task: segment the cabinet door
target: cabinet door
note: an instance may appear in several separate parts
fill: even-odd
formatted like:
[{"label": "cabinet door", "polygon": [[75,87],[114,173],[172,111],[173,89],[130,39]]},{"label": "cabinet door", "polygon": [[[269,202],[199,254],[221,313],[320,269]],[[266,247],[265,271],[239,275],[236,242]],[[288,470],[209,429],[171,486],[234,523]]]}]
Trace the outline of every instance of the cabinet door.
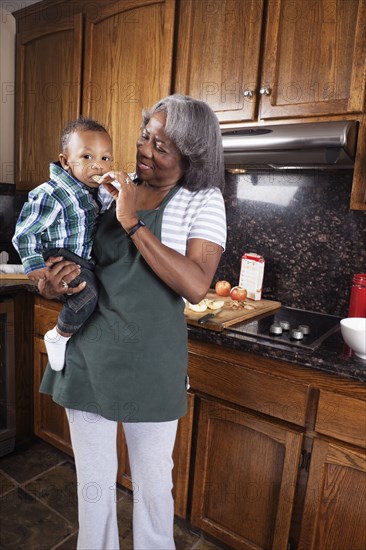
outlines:
[{"label": "cabinet door", "polygon": [[302,442],[302,434],[289,428],[214,402],[202,400],[200,404],[200,416],[193,492],[192,523],[235,549],[286,549],[287,545]]},{"label": "cabinet door", "polygon": [[[173,492],[175,508],[175,514],[186,519],[188,493],[190,462],[192,439],[193,414],[194,410],[194,395],[188,392],[188,410],[187,415],[179,420],[177,433],[173,456],[174,467],[173,470]],[[120,484],[129,489],[132,489],[131,475],[128,460],[128,452],[122,426],[123,425],[119,424],[117,442],[118,447],[119,465],[117,480]]]},{"label": "cabinet door", "polygon": [[256,115],[256,90],[257,86],[262,22],[263,0],[218,0],[208,1],[186,0],[180,4],[178,32],[178,42],[174,91],[187,94],[207,102],[216,113],[221,122],[253,120]]},{"label": "cabinet door", "polygon": [[68,422],[64,408],[54,402],[51,396],[39,393],[39,387],[48,361],[46,349],[43,340],[39,338],[35,338],[34,351],[34,430],[36,435],[65,452],[72,455],[72,450]]},{"label": "cabinet door", "polygon": [[169,94],[171,89],[171,77],[175,0],[133,0],[121,0],[110,6],[100,6],[97,19],[86,22],[86,35],[84,65],[83,100],[83,111],[107,126],[112,136],[116,166],[130,172],[135,170],[136,142],[140,130],[142,109],[151,107],[157,100]]},{"label": "cabinet door", "polygon": [[17,188],[24,190],[31,189],[49,179],[49,162],[58,160],[60,132],[68,120],[75,118],[79,115],[82,35],[82,18],[80,14],[54,23],[45,20],[41,27],[17,35],[17,69],[16,136],[17,134],[15,157],[15,173]]},{"label": "cabinet door", "polygon": [[320,0],[313,2],[306,0],[271,0],[268,5],[268,15],[261,84],[263,94],[260,104],[260,118],[267,118],[318,115],[359,112],[363,111],[365,99],[366,63],[365,47],[366,35],[366,0],[342,0],[336,1]]},{"label": "cabinet door", "polygon": [[343,550],[347,549],[360,550],[365,549],[366,535],[366,456],[364,452],[352,450],[337,444],[330,443],[316,438],[314,441],[311,459],[299,546],[299,550]]}]

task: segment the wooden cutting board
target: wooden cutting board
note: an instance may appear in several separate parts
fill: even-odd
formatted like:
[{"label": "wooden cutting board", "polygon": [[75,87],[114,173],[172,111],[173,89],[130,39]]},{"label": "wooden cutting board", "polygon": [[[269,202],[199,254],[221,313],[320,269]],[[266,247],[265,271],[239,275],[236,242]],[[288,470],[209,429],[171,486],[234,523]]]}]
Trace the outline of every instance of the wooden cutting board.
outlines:
[{"label": "wooden cutting board", "polygon": [[186,308],[184,312],[186,317],[187,324],[216,331],[221,331],[230,326],[247,320],[249,319],[277,309],[281,307],[281,303],[276,301],[266,300],[260,300],[256,301],[252,300],[245,300],[243,309],[234,309],[230,306],[233,302],[230,297],[223,298],[218,296],[214,291],[210,291],[205,298],[215,300],[224,300],[225,303],[222,309],[211,319],[203,324],[199,324],[198,320],[208,313],[216,313],[208,308],[203,312],[196,312]]}]

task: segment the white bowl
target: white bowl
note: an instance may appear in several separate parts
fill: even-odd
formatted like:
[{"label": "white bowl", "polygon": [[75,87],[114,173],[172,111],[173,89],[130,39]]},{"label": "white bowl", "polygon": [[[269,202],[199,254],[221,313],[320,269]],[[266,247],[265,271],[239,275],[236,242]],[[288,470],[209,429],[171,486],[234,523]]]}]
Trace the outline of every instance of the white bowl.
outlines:
[{"label": "white bowl", "polygon": [[342,336],[346,344],[354,351],[355,355],[361,358],[366,360],[366,318],[358,318],[348,318],[342,319],[340,323]]}]

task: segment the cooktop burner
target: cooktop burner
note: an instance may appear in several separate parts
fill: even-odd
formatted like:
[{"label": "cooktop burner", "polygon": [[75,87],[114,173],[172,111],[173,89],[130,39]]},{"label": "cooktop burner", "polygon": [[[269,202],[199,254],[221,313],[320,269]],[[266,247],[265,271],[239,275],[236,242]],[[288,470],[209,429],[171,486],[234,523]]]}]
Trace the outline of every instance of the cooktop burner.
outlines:
[{"label": "cooktop burner", "polygon": [[226,330],[257,338],[261,338],[282,344],[313,350],[317,348],[323,340],[334,332],[339,329],[341,317],[307,311],[283,306],[275,312],[229,327]]}]

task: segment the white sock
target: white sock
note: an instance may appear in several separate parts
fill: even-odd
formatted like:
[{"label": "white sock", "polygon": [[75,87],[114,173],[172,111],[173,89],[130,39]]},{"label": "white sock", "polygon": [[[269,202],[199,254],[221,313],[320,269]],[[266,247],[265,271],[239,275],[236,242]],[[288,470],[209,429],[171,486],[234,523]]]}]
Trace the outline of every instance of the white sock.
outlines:
[{"label": "white sock", "polygon": [[57,330],[55,326],[54,328],[49,331],[45,334],[44,339],[50,365],[53,370],[58,371],[62,370],[64,366],[65,361],[66,345],[71,336],[66,337],[62,336]]}]

